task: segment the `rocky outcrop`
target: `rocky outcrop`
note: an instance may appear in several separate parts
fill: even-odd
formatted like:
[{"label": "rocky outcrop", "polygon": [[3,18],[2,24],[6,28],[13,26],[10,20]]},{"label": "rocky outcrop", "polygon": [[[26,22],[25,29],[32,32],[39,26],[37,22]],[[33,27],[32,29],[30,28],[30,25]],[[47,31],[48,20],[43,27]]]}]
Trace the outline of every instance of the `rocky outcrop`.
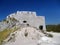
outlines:
[{"label": "rocky outcrop", "polygon": [[[52,42],[52,39],[46,36],[45,35],[45,34],[41,32],[41,31],[36,29],[36,28],[29,26],[30,27],[24,26],[26,27],[22,27],[16,31],[10,34],[10,36],[5,40],[3,41],[7,42],[3,45],[41,45],[41,43],[43,44],[48,43],[47,44]],[[46,43],[44,43],[44,42],[45,42]]]},{"label": "rocky outcrop", "polygon": [[20,22],[18,21],[14,18],[10,18],[6,19],[0,22],[0,31],[2,31],[7,28],[11,28],[15,26],[16,26],[17,22],[18,23]]}]

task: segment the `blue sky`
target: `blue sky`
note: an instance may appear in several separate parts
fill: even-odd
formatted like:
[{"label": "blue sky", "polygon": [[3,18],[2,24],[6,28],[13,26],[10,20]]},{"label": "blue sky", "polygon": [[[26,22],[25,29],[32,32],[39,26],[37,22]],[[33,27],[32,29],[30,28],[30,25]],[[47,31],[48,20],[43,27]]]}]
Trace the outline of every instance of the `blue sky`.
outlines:
[{"label": "blue sky", "polygon": [[20,11],[36,11],[37,13],[37,15],[45,16],[46,20],[46,24],[59,24],[60,22],[60,0],[0,0],[0,20],[2,20],[6,18],[6,16],[19,10]]}]

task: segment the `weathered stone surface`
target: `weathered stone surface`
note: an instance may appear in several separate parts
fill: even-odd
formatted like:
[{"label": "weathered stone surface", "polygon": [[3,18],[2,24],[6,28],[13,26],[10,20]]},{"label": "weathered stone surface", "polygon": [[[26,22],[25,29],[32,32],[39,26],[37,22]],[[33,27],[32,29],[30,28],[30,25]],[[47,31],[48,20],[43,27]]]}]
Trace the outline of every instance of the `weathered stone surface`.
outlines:
[{"label": "weathered stone surface", "polygon": [[[17,11],[17,13],[9,14],[11,15],[7,16],[7,18],[12,17],[13,17],[18,20],[19,20],[20,24],[29,24],[31,26],[39,28],[40,24],[41,25],[43,26],[43,30],[46,30],[45,23],[45,17],[43,16],[37,16],[36,12],[24,11]],[[26,23],[23,22],[26,21]]]}]

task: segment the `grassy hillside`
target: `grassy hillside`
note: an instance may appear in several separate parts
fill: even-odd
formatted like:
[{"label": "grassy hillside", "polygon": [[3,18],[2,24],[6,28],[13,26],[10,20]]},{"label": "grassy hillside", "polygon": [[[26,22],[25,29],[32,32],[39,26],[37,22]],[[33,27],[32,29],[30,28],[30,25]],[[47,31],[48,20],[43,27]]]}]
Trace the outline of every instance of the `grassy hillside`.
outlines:
[{"label": "grassy hillside", "polygon": [[17,29],[18,28],[14,27],[10,29],[8,29],[8,28],[3,30],[3,31],[0,32],[0,45],[2,45],[3,40],[5,40],[10,34],[11,33],[17,30]]},{"label": "grassy hillside", "polygon": [[1,44],[3,41],[3,40],[7,38],[11,32],[12,31],[8,29],[4,29],[4,31],[0,32],[0,44],[1,45]]},{"label": "grassy hillside", "polygon": [[59,32],[60,32],[60,24],[56,25],[46,25],[47,32],[48,31]]}]

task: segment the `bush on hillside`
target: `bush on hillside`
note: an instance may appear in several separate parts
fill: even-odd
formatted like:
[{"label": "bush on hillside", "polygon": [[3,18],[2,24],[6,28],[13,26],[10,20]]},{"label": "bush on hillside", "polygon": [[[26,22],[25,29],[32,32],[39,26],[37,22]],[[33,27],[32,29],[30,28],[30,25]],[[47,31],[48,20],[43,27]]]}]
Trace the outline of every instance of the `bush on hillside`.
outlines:
[{"label": "bush on hillside", "polygon": [[46,25],[46,28],[49,33],[51,31],[56,32],[60,32],[60,24],[56,25]]}]

